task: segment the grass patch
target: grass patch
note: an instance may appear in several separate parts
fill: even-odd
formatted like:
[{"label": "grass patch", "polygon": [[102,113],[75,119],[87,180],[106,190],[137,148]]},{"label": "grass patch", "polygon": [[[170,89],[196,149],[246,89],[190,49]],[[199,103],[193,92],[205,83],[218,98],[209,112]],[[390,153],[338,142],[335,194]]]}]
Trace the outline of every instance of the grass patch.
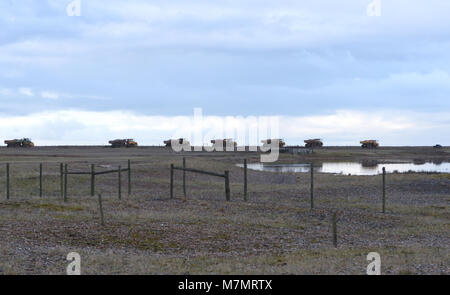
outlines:
[{"label": "grass patch", "polygon": [[82,206],[78,205],[61,205],[48,203],[45,203],[41,204],[33,204],[32,207],[38,209],[42,209],[56,211],[66,212],[71,211],[75,212],[79,211],[83,211],[84,209]]}]

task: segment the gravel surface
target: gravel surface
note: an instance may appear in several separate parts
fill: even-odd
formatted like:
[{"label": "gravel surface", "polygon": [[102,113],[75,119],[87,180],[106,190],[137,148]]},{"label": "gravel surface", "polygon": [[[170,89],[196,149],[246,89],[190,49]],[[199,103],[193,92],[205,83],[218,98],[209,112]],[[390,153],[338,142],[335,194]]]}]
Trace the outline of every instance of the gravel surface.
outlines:
[{"label": "gravel surface", "polygon": [[[82,256],[82,274],[365,274],[368,263],[365,258],[369,252],[379,252],[382,259],[382,274],[450,274],[449,264],[450,176],[445,174],[389,174],[387,178],[387,213],[381,213],[381,176],[352,176],[316,174],[314,208],[310,209],[310,174],[248,171],[249,190],[248,201],[243,200],[243,169],[236,166],[245,156],[251,163],[259,160],[257,153],[185,153],[188,167],[218,172],[230,170],[232,202],[225,202],[223,178],[187,173],[187,201],[183,196],[181,171],[175,171],[175,200],[169,197],[169,163],[180,165],[182,156],[164,148],[110,149],[103,147],[51,147],[26,150],[0,149],[0,163],[11,162],[11,199],[0,198],[0,274],[64,274],[68,263],[66,255],[74,250]],[[450,151],[446,149],[435,151],[424,148],[389,148],[371,152],[353,148],[330,148],[317,151],[311,156],[282,155],[281,162],[304,163],[323,160],[394,159],[405,161],[409,159],[450,159]],[[96,192],[102,194],[106,225],[100,226],[97,198],[90,197],[90,175],[68,176],[68,203],[61,200],[59,188],[59,162],[68,163],[70,171],[89,171],[91,162],[96,164],[96,171],[108,170],[118,166],[126,167],[128,158],[132,160],[132,194],[127,196],[127,173],[122,174],[122,201],[117,196],[117,174],[99,175],[96,179]],[[38,164],[44,163],[44,197],[38,197]],[[338,248],[332,246],[331,217],[335,211],[337,215]],[[5,188],[5,171],[0,171],[0,187]]]}]

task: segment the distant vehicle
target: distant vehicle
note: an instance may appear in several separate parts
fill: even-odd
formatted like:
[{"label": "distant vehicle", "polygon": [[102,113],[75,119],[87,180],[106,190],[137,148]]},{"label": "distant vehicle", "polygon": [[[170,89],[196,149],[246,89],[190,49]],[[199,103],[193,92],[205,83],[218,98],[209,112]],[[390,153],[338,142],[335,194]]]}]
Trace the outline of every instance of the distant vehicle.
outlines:
[{"label": "distant vehicle", "polygon": [[222,142],[222,146],[225,150],[226,148],[227,147],[233,147],[233,148],[237,147],[237,143],[231,139],[219,139],[215,140],[211,140],[211,143],[216,146],[218,144],[221,142]]},{"label": "distant vehicle", "polygon": [[285,141],[284,143],[283,139],[268,139],[266,140],[261,140],[261,143],[263,143],[263,147],[265,147],[265,148],[272,144],[272,141],[278,141],[279,143],[279,148],[281,148],[285,146]]},{"label": "distant vehicle", "polygon": [[111,144],[111,147],[115,148],[126,147],[137,147],[138,145],[138,143],[133,139],[117,139],[109,141],[109,144]]},{"label": "distant vehicle", "polygon": [[443,148],[443,146],[439,144],[438,144],[433,147],[435,148],[440,148],[438,149]]},{"label": "distant vehicle", "polygon": [[306,148],[310,148],[323,147],[323,141],[322,143],[321,139],[307,139],[309,140],[304,140],[305,144],[305,146]]},{"label": "distant vehicle", "polygon": [[187,140],[183,138],[178,138],[180,139],[173,139],[165,140],[164,143],[166,147],[171,147],[172,145],[172,141],[179,141],[177,142],[181,145],[190,145],[190,142]]},{"label": "distant vehicle", "polygon": [[360,142],[362,146],[362,148],[378,148],[379,146],[379,144],[377,140],[365,140]]},{"label": "distant vehicle", "polygon": [[369,160],[362,160],[361,164],[363,168],[364,167],[368,168],[371,167],[369,168],[377,167],[379,164],[378,160],[371,159]]},{"label": "distant vehicle", "polygon": [[7,146],[8,147],[33,147],[35,146],[33,142],[28,138],[25,138],[21,139],[5,140],[4,142]]}]

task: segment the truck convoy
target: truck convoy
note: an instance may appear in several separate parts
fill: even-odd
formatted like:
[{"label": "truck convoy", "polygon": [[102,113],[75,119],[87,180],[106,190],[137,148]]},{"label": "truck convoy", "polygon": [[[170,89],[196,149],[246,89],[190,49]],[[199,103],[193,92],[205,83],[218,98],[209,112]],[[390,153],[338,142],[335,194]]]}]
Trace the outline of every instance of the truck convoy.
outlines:
[{"label": "truck convoy", "polygon": [[28,138],[24,138],[20,139],[6,140],[4,142],[7,146],[8,147],[34,147],[34,143]]},{"label": "truck convoy", "polygon": [[111,144],[111,147],[115,148],[126,147],[137,147],[138,145],[138,143],[133,139],[117,139],[109,141],[109,144]]},{"label": "truck convoy", "polygon": [[[23,138],[19,139],[5,140],[4,142],[8,148],[29,147],[33,147],[36,145],[28,138]],[[108,141],[112,148],[129,147],[137,147],[138,143],[133,139],[116,139]],[[224,150],[228,147],[237,148],[237,143],[233,139],[227,138],[229,139],[215,139],[210,142],[215,146],[219,148],[221,144]],[[360,141],[361,147],[365,149],[371,149],[378,148],[380,145],[377,140],[364,140]],[[306,148],[318,148],[323,147],[323,143],[321,139],[307,139],[309,140],[304,140]],[[275,141],[277,141],[280,149],[285,147],[287,145],[283,139],[267,139],[265,140],[260,140],[264,147],[268,147]],[[165,140],[164,143],[166,147],[171,147],[173,141],[177,142],[181,145],[190,145],[190,142],[186,139],[181,138],[177,139],[173,139]],[[444,147],[438,144],[433,147],[439,149]]]}]

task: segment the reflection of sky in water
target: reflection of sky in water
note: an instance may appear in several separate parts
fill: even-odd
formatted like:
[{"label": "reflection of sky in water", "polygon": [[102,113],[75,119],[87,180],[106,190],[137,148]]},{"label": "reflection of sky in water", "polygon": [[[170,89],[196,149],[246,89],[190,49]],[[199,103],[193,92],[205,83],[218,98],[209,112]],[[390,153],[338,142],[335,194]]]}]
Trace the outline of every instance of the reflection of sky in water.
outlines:
[{"label": "reflection of sky in water", "polygon": [[[369,167],[365,167],[362,163],[350,162],[324,162],[321,167],[317,167],[317,171],[324,173],[361,175],[376,175],[382,173],[382,167],[386,168],[387,173],[392,173],[396,171],[401,173],[410,171],[417,172],[433,172],[450,173],[450,163],[443,163],[439,164],[429,163],[422,164],[404,163],[379,164]],[[253,170],[273,172],[293,172],[304,173],[309,172],[309,164],[270,164],[253,163],[248,164],[248,168]],[[237,166],[243,167],[242,163]]]}]

